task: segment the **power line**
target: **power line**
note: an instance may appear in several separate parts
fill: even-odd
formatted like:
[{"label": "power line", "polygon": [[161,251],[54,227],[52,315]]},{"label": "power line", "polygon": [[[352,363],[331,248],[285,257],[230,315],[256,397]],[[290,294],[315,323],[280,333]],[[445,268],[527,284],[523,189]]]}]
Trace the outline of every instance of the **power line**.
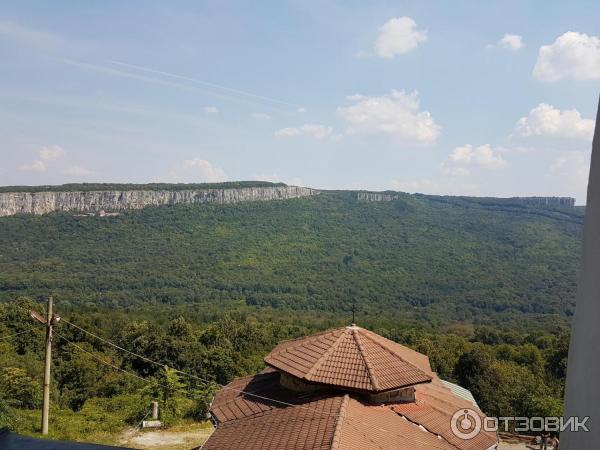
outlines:
[{"label": "power line", "polygon": [[[206,383],[214,384],[225,390],[230,390],[235,392],[286,406],[300,408],[315,413],[319,415],[338,419],[340,414],[327,413],[313,408],[282,401],[252,393],[215,382],[177,369],[173,369],[175,372],[195,378]],[[74,347],[95,359],[101,363],[125,374],[136,378],[142,381],[148,385],[152,385],[169,388],[168,385],[154,381],[148,380],[134,373],[117,366],[111,362],[107,361],[82,347],[56,332],[53,333],[55,335]],[[62,318],[62,321],[89,335],[94,337],[111,346],[134,356],[161,367],[165,367],[165,365],[130,351],[110,341],[84,329]],[[362,435],[361,431],[350,423],[353,419],[345,416],[344,421]],[[191,395],[186,391],[187,398],[198,400],[203,398]],[[21,334],[26,331],[37,330],[35,327],[16,334]],[[139,424],[149,415],[147,413]]]},{"label": "power line", "polygon": [[[316,413],[334,417],[339,416],[335,414],[324,413],[313,408],[278,400],[232,387],[227,385],[223,385],[214,381],[176,369],[172,369],[178,373],[191,377],[208,384],[214,384],[222,389],[231,391],[246,395],[263,400],[291,407],[297,407],[311,411]],[[62,318],[62,321],[78,329],[83,332],[100,340],[115,348],[123,351],[129,354],[161,367],[165,367],[165,364],[160,363],[138,354],[130,351],[106,339],[96,335]],[[130,373],[120,368],[117,369],[128,373]],[[144,378],[134,375],[137,377],[142,379]]]},{"label": "power line", "polygon": [[[301,408],[326,417],[339,418],[340,414],[327,413],[313,408],[286,402],[263,396],[238,389],[196,376],[177,369],[172,369],[177,372],[197,379],[206,383],[214,384],[225,390],[230,390],[235,392],[286,406]],[[91,356],[102,363],[128,375],[132,376],[143,381],[148,384],[152,384],[156,386],[170,387],[161,383],[148,380],[134,373],[121,368],[101,358],[66,338],[58,333],[54,333],[56,335],[81,351]],[[83,332],[127,353],[140,358],[161,367],[165,367],[165,365],[138,354],[137,354],[115,344],[110,341],[84,329],[64,319],[61,319],[66,323],[78,329]],[[351,422],[366,424],[366,422],[345,416],[343,419],[347,424],[363,435],[364,433],[355,426]],[[401,436],[406,437],[397,430],[395,432]],[[191,399],[201,399],[198,397],[190,396]],[[428,432],[434,435],[438,434],[430,431]],[[433,448],[443,448],[437,446]]]},{"label": "power line", "polygon": [[[64,340],[69,344],[73,346],[102,363],[114,369],[136,378],[144,382],[149,385],[160,386],[160,387],[171,388],[166,384],[155,381],[149,380],[134,373],[121,368],[99,357],[93,353],[87,350],[63,336],[55,332],[54,334]],[[186,393],[190,399],[200,400],[204,398]]]},{"label": "power line", "polygon": [[[126,374],[132,376],[141,380],[148,384],[151,384],[156,386],[169,387],[169,386],[161,383],[148,380],[132,372],[123,369],[99,357],[61,335],[55,332],[55,335],[66,341],[68,343],[102,363]],[[314,408],[311,408],[284,402],[270,398],[260,396],[251,393],[220,385],[224,389],[229,389],[248,395],[257,397],[274,402],[283,404],[288,406],[299,407],[313,412],[322,415],[338,419],[340,414],[325,413]],[[344,417],[343,421],[360,433],[364,435],[362,431],[350,422],[356,422],[364,424],[368,423],[348,417]],[[192,399],[202,399],[198,397],[188,396]],[[393,432],[402,435],[400,436],[407,437],[397,431]],[[147,413],[140,423],[147,417],[149,413]],[[435,447],[441,449],[447,447],[439,447]],[[137,425],[138,430],[140,425]],[[372,439],[365,435],[370,440]]]},{"label": "power line", "polygon": [[55,332],[54,334],[64,340],[69,344],[73,346],[83,352],[91,356],[100,362],[117,370],[139,379],[149,384],[161,385],[157,382],[153,382],[142,377],[132,372],[130,372],[115,365],[110,362],[103,359],[73,342],[68,339],[60,334]]},{"label": "power line", "polygon": [[[152,364],[156,365],[163,368],[166,365],[152,360],[142,355],[137,354],[122,347],[108,340],[97,335],[82,328],[77,325],[70,322],[63,318],[62,321],[89,335],[94,337],[99,340],[115,348]],[[192,374],[188,374],[184,372],[177,369],[172,369],[177,372],[185,375],[199,379],[199,380],[207,382],[207,381],[203,379]]]}]

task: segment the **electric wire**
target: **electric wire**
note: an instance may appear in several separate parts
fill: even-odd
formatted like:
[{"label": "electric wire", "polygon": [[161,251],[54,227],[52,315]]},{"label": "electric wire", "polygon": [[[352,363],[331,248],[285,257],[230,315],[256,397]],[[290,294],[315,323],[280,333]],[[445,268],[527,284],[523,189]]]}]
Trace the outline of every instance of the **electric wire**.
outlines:
[{"label": "electric wire", "polygon": [[[173,369],[178,373],[189,376],[204,382],[214,384],[225,390],[229,390],[263,400],[292,407],[299,408],[324,416],[339,419],[340,413],[328,413],[317,409],[270,398],[218,383],[177,369]],[[74,343],[58,333],[54,333],[59,337],[63,339],[80,350],[88,354],[103,363],[113,368],[150,384],[165,387],[169,386],[157,382],[153,382],[104,360]],[[104,342],[113,347],[123,351],[129,354],[161,367],[165,367],[165,365],[133,352],[115,344],[110,341],[84,329],[64,319],[60,319],[64,322],[87,334],[96,338]],[[343,421],[360,433],[365,434],[350,422],[356,422],[366,424],[365,422],[348,417],[344,417]],[[428,431],[428,433],[439,436],[437,433]],[[433,448],[443,449],[447,447],[440,447],[434,446]],[[401,436],[406,437],[397,431],[394,431]]]},{"label": "electric wire", "polygon": [[[214,384],[222,389],[229,390],[242,394],[261,399],[267,401],[280,404],[286,406],[298,407],[310,410],[314,412],[322,413],[312,408],[304,407],[300,405],[278,400],[232,387],[227,385],[223,385],[214,381],[176,369],[172,369],[177,372],[208,384]],[[83,332],[100,340],[113,347],[123,351],[131,355],[142,359],[160,367],[165,367],[165,364],[154,361],[148,358],[128,350],[106,339],[96,335],[62,318],[62,321],[78,329]],[[337,415],[326,414],[332,416],[337,417]]]}]

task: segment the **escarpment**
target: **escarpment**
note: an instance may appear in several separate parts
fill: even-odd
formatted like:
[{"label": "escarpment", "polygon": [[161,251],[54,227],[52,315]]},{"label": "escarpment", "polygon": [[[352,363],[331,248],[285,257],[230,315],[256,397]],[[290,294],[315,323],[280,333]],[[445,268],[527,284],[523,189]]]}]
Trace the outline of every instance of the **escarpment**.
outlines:
[{"label": "escarpment", "polygon": [[72,212],[121,211],[126,210],[180,204],[202,204],[206,203],[223,204],[229,204],[241,202],[281,200],[312,196],[318,194],[318,191],[306,187],[278,185],[278,186],[231,188],[223,189],[163,190],[141,190],[121,191],[115,190],[80,192],[54,192],[50,191],[36,192],[12,192],[0,193],[0,216],[9,216],[19,214],[42,215],[57,211]]}]

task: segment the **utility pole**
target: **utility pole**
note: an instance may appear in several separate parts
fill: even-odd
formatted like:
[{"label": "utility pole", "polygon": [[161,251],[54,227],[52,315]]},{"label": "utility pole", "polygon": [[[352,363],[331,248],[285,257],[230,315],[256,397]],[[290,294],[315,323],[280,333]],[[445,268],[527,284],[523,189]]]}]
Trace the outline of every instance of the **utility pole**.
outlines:
[{"label": "utility pole", "polygon": [[43,395],[42,420],[41,429],[43,435],[48,435],[49,403],[50,391],[51,369],[51,355],[53,325],[57,323],[60,319],[59,315],[53,314],[53,299],[50,295],[47,300],[47,311],[46,318],[34,311],[30,312],[31,317],[46,326],[45,343],[45,367],[44,372]]},{"label": "utility pole", "polygon": [[47,305],[46,331],[45,354],[45,368],[44,373],[43,396],[42,423],[42,434],[47,436],[48,432],[49,399],[50,391],[51,349],[52,341],[52,316],[53,300],[52,296],[49,295]]}]

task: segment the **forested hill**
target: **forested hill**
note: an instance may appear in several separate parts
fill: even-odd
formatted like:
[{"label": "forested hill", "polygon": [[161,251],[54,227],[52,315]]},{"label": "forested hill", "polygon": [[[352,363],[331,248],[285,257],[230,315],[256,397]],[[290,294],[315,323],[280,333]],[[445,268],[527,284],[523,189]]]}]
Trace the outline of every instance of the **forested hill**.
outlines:
[{"label": "forested hill", "polygon": [[44,216],[17,216],[0,218],[0,300],[53,293],[63,305],[81,308],[104,306],[122,308],[133,306],[208,302],[222,307],[241,305],[306,310],[343,311],[355,304],[362,314],[436,321],[474,321],[501,320],[538,314],[568,317],[573,311],[583,215],[582,208],[534,207],[514,201],[398,194],[389,202],[359,202],[355,191],[323,191],[317,196],[274,202],[252,202],[229,205],[180,205],[123,212],[119,216],[102,217],[55,213]]}]

